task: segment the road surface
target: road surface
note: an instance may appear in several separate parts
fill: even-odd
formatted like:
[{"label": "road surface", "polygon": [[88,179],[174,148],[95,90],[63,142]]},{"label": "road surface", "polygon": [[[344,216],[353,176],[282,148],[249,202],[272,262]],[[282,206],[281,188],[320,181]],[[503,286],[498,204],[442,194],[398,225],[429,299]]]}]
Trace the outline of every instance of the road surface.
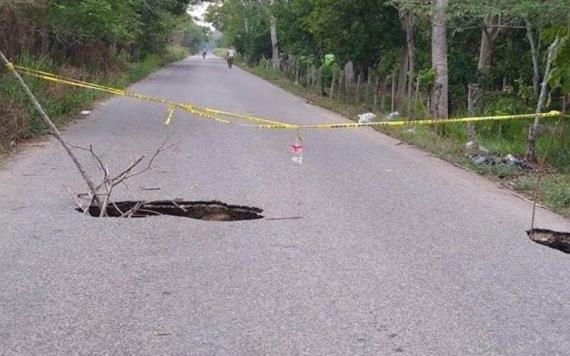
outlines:
[{"label": "road surface", "polygon": [[[395,354],[424,355],[567,355],[570,351],[570,256],[529,241],[525,233],[530,224],[531,204],[488,181],[370,129],[305,131],[304,165],[293,164],[289,150],[297,132],[273,131],[226,125],[177,113],[170,127],[163,124],[167,108],[126,98],[113,98],[97,105],[89,118],[77,122],[65,130],[65,138],[74,143],[93,146],[116,173],[140,153],[151,154],[169,134],[178,147],[159,156],[152,171],[131,181],[117,192],[116,199],[165,199],[214,200],[262,208],[266,218],[302,217],[297,219],[215,222],[169,217],[124,220],[91,218],[75,211],[70,192],[83,190],[80,178],[60,147],[52,140],[37,141],[12,158],[0,171],[0,355],[388,355]],[[130,88],[136,92],[300,123],[345,122],[344,118],[315,106],[237,68],[229,71],[222,60],[193,58],[170,65]],[[538,210],[538,226],[561,230],[570,228],[568,221],[548,211]],[[92,161],[81,153],[94,175],[98,174]]]}]

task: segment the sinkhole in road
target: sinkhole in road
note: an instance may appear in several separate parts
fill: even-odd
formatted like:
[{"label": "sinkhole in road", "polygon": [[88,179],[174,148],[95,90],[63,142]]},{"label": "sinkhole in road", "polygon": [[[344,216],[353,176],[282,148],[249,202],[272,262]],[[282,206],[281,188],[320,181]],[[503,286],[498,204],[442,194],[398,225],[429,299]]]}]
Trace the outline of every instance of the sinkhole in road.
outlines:
[{"label": "sinkhole in road", "polygon": [[[141,218],[165,215],[198,219],[208,221],[228,221],[255,220],[264,218],[261,214],[263,210],[258,208],[245,206],[231,205],[217,201],[192,201],[170,200],[163,200],[161,201],[123,201],[110,203],[106,209],[107,217],[124,218]],[[88,214],[94,217],[100,217],[101,210],[98,206],[93,205],[88,209]]]},{"label": "sinkhole in road", "polygon": [[561,251],[565,253],[570,254],[570,233],[566,232],[558,232],[545,229],[533,229],[526,232],[528,237],[533,241],[539,244],[553,248]]}]

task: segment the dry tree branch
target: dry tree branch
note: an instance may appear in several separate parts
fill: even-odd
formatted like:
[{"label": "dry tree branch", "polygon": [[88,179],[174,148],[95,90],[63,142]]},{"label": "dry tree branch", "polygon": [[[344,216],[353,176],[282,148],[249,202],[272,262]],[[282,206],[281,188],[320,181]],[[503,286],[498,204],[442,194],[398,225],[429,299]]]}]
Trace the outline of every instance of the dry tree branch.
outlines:
[{"label": "dry tree branch", "polygon": [[[102,181],[95,189],[95,193],[100,211],[99,217],[103,217],[107,216],[107,211],[110,203],[114,206],[121,215],[121,217],[132,217],[133,214],[140,210],[141,205],[145,203],[138,204],[127,212],[122,212],[115,203],[111,201],[112,192],[115,187],[120,184],[124,184],[128,190],[127,180],[136,176],[143,174],[151,169],[156,158],[163,152],[177,145],[176,144],[166,145],[170,137],[170,134],[162,143],[149,160],[146,166],[133,174],[133,170],[141,164],[144,160],[146,156],[139,156],[130,163],[128,167],[115,176],[111,175],[110,171],[94,150],[91,144],[89,148],[78,146],[72,146],[72,147],[89,152],[96,162],[98,167],[103,173]],[[94,196],[88,193],[79,195],[77,197],[88,197],[89,199],[87,210],[93,202]],[[153,213],[160,215],[154,211]]]},{"label": "dry tree branch", "polygon": [[139,164],[143,161],[145,157],[144,156],[140,156],[131,162],[131,164],[123,171],[109,180],[113,183],[113,187],[119,184],[125,180],[130,178],[128,174]]},{"label": "dry tree branch", "polygon": [[153,210],[147,209],[140,209],[140,208],[136,211],[143,212],[144,212],[152,214],[155,216],[161,216],[164,215],[160,213]]},{"label": "dry tree branch", "polygon": [[[155,152],[149,161],[146,167],[140,171],[135,173],[131,175],[127,175],[123,180],[131,178],[146,172],[146,171],[150,170],[154,161],[158,156],[161,153],[174,147],[178,144],[177,143],[166,146],[166,144],[170,138],[171,136],[172,135],[168,135],[166,138]],[[144,159],[144,156],[140,157]]]},{"label": "dry tree branch", "polygon": [[90,203],[88,204],[84,207],[80,200],[79,199],[80,195],[72,191],[68,188],[65,188],[72,197],[74,201],[80,210],[85,214],[88,212]]},{"label": "dry tree branch", "polygon": [[115,202],[111,202],[111,203],[114,207],[121,215],[121,216],[124,215],[124,214],[120,208],[119,208]]},{"label": "dry tree branch", "polygon": [[136,203],[136,205],[120,217],[122,217],[131,218],[134,213],[145,203],[144,201],[140,201]]},{"label": "dry tree branch", "polygon": [[176,206],[176,207],[180,209],[184,212],[187,213],[188,211],[187,209],[177,203],[176,200],[171,200],[172,204]]}]

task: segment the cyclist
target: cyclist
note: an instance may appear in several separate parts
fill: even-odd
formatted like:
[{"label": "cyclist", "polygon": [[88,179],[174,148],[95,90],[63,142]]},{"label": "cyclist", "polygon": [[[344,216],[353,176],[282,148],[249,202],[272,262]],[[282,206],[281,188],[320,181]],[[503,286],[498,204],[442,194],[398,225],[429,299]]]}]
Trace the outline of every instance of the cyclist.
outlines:
[{"label": "cyclist", "polygon": [[231,69],[235,58],[236,52],[234,48],[233,47],[229,49],[228,48],[227,55],[227,59],[228,67]]}]

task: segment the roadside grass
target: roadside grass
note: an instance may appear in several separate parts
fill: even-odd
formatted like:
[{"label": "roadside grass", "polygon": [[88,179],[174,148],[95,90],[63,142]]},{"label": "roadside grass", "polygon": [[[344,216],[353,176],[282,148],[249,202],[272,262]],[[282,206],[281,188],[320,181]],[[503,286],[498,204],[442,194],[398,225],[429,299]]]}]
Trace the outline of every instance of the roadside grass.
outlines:
[{"label": "roadside grass", "polygon": [[[538,174],[507,165],[488,165],[482,166],[474,164],[465,155],[466,130],[463,124],[449,124],[440,129],[424,126],[414,126],[398,128],[377,128],[377,130],[429,152],[452,163],[492,179],[532,199],[538,177]],[[552,120],[543,122],[545,134],[537,141],[537,157],[546,157],[546,172],[540,181],[538,201],[563,216],[570,218],[570,125]],[[497,123],[480,123],[475,126],[479,144],[485,147],[493,154],[500,157],[511,154],[517,157],[523,157],[525,150],[526,129],[531,121],[514,121]],[[253,67],[241,65],[242,68],[277,85],[286,90],[304,98],[310,103],[338,113],[356,122],[357,115],[372,110],[371,104],[357,104],[349,102],[340,102],[321,95],[313,89],[295,84],[279,72],[261,66]]]},{"label": "roadside grass", "polygon": [[[176,46],[169,46],[163,55],[149,55],[140,61],[131,63],[126,60],[119,58],[117,68],[107,71],[84,67],[80,68],[71,66],[65,63],[58,63],[48,58],[35,58],[25,55],[20,56],[13,61],[17,64],[54,73],[67,77],[118,88],[123,88],[134,82],[139,81],[166,64],[183,59],[188,53],[186,49]],[[9,73],[0,71],[0,155],[5,155],[20,141],[33,138],[47,133],[44,125],[25,94]],[[88,109],[97,100],[108,96],[108,94],[43,81],[39,79],[23,75],[24,79],[32,91],[37,97],[50,117],[58,127],[64,126],[73,120],[80,111]]]}]

